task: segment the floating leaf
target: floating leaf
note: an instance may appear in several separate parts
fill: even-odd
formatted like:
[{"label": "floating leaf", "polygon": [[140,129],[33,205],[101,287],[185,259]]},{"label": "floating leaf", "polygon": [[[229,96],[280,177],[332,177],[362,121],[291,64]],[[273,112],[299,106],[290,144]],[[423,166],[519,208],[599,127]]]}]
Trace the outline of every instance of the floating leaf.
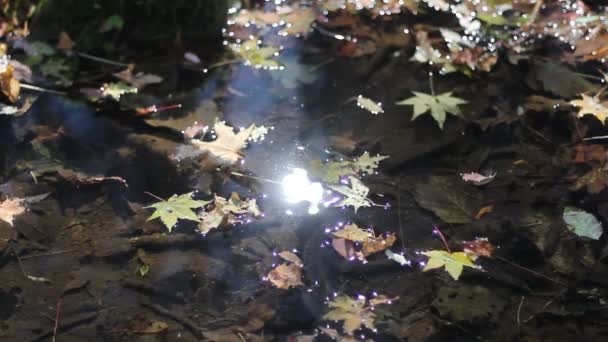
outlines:
[{"label": "floating leaf", "polygon": [[241,44],[233,44],[233,50],[237,55],[246,65],[250,65],[257,68],[276,69],[281,65],[276,61],[271,58],[278,56],[279,48],[267,46],[268,47],[261,47],[256,40],[252,40],[248,40]]},{"label": "floating leaf", "polygon": [[362,243],[361,255],[363,260],[368,256],[377,252],[382,251],[392,246],[396,240],[396,236],[393,234],[388,234],[386,237],[380,236],[370,239],[364,240]]},{"label": "floating leaf", "polygon": [[126,83],[122,82],[117,82],[115,83],[105,83],[100,89],[103,96],[107,96],[111,98],[116,101],[119,101],[122,95],[133,93],[137,93],[139,89],[132,87]]},{"label": "floating leaf", "polygon": [[374,325],[376,317],[374,311],[374,305],[385,304],[390,304],[392,300],[384,296],[376,296],[377,300],[373,299],[369,301],[364,297],[360,296],[356,299],[344,295],[340,295],[328,302],[329,310],[322,318],[326,320],[339,321],[343,321],[343,329],[346,334],[351,335],[358,329],[363,326],[371,330],[376,330]]},{"label": "floating leaf", "polygon": [[4,66],[4,70],[0,70],[0,88],[3,94],[11,103],[15,103],[19,97],[21,85],[17,79],[13,77],[13,66],[9,64],[9,65]]},{"label": "floating leaf", "polygon": [[487,238],[476,238],[475,240],[469,241],[463,241],[463,252],[468,255],[482,256],[487,257],[492,257],[497,247],[490,243]]},{"label": "floating leaf", "polygon": [[451,177],[433,176],[426,182],[420,182],[416,185],[414,195],[420,206],[435,213],[440,219],[447,223],[457,224],[468,223],[472,222],[475,215],[479,207],[476,203],[475,198],[468,193],[468,189],[463,189],[464,185],[455,178]]},{"label": "floating leaf", "polygon": [[214,208],[210,211],[202,211],[199,215],[199,224],[198,229],[203,234],[207,234],[210,230],[218,228],[221,224],[231,224],[244,223],[250,217],[258,217],[261,213],[259,207],[257,206],[256,199],[242,200],[238,194],[235,191],[228,200],[219,196],[215,196],[213,203]]},{"label": "floating leaf", "polygon": [[304,266],[301,260],[295,253],[288,251],[283,251],[277,254],[285,260],[290,262],[300,267]]},{"label": "floating leaf", "polygon": [[348,176],[353,175],[357,172],[353,168],[352,163],[348,161],[335,161],[329,162],[325,164],[318,160],[312,160],[311,163],[311,167],[310,171],[313,176],[319,178],[325,182],[333,184],[338,184],[342,178]]},{"label": "floating leaf", "polygon": [[388,257],[387,258],[396,262],[403,266],[406,265],[410,266],[411,265],[411,261],[407,260],[402,254],[398,254],[391,251],[392,250],[387,249],[384,254]]},{"label": "floating leaf", "polygon": [[454,115],[462,117],[462,113],[458,106],[467,103],[465,100],[457,97],[453,97],[451,92],[447,92],[439,95],[433,95],[414,91],[415,96],[395,103],[398,105],[410,105],[414,106],[414,110],[412,120],[416,119],[419,116],[429,111],[442,130],[443,128],[446,117],[446,113],[450,113]]},{"label": "floating leaf", "polygon": [[371,206],[371,201],[366,197],[369,192],[369,188],[363,184],[360,180],[356,178],[351,176],[349,179],[351,187],[349,187],[342,185],[330,185],[331,189],[345,196],[346,197],[339,201],[334,205],[339,207],[344,206],[353,206],[355,214],[360,207],[367,207]]},{"label": "floating leaf", "polygon": [[284,263],[279,265],[268,273],[267,278],[272,284],[278,288],[283,289],[287,289],[291,287],[295,287],[304,285],[302,282],[302,272],[301,267],[295,264],[288,264]]},{"label": "floating leaf", "polygon": [[495,179],[497,173],[495,172],[489,175],[484,175],[479,173],[473,172],[471,173],[466,173],[460,174],[461,178],[466,182],[471,182],[473,185],[480,186],[487,184],[494,180],[494,177]]},{"label": "floating leaf", "polygon": [[580,108],[578,112],[578,116],[581,117],[586,114],[591,114],[598,118],[602,123],[604,123],[608,114],[608,107],[599,101],[596,97],[592,97],[584,94],[581,94],[582,99],[575,100],[569,101],[572,105]]},{"label": "floating leaf", "polygon": [[243,157],[241,150],[245,148],[254,126],[253,125],[246,129],[242,130],[237,133],[234,133],[233,128],[222,122],[218,122],[214,126],[215,135],[218,137],[215,141],[208,142],[197,139],[192,139],[191,143],[202,153],[209,153],[217,163],[223,165],[231,165],[235,163]]},{"label": "floating leaf", "polygon": [[179,219],[189,220],[199,222],[199,219],[196,214],[192,209],[201,208],[212,201],[194,200],[192,198],[193,191],[179,196],[174,195],[166,201],[161,201],[145,207],[143,208],[153,208],[156,210],[148,219],[148,221],[158,218],[160,218],[163,223],[171,233],[173,228]]},{"label": "floating leaf", "polygon": [[359,242],[374,238],[374,234],[370,231],[365,229],[360,228],[355,224],[349,224],[339,230],[332,232],[332,235],[352,241]]},{"label": "floating leaf", "polygon": [[378,155],[371,158],[368,152],[364,152],[361,156],[356,159],[356,161],[352,163],[352,166],[355,171],[358,172],[366,173],[371,175],[379,165],[379,162],[385,159],[389,158],[389,156]]},{"label": "floating leaf", "polygon": [[473,268],[478,268],[473,262],[474,258],[468,256],[462,252],[449,253],[449,252],[438,250],[432,250],[434,251],[423,252],[423,254],[429,257],[429,259],[423,271],[426,271],[438,268],[445,267],[446,270],[454,280],[458,280],[465,266]]},{"label": "floating leaf", "polygon": [[50,193],[45,193],[39,195],[22,198],[11,198],[0,202],[0,220],[4,221],[8,223],[13,227],[13,222],[15,217],[25,212],[27,208],[25,205],[38,202],[42,200],[47,197]]},{"label": "floating leaf", "polygon": [[357,104],[358,106],[366,110],[372,114],[376,115],[380,113],[383,113],[384,111],[380,102],[375,102],[372,100],[368,98],[361,95],[360,95],[356,97]]},{"label": "floating leaf", "polygon": [[573,207],[564,207],[563,219],[566,224],[568,229],[581,237],[587,237],[595,240],[599,239],[603,232],[603,229],[601,224],[594,215],[583,210]]}]

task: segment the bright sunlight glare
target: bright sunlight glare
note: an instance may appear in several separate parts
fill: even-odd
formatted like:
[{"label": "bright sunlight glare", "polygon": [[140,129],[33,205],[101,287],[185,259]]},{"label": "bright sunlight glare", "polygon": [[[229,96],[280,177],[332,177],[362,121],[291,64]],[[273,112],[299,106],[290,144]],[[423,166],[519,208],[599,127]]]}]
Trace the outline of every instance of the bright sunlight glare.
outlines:
[{"label": "bright sunlight glare", "polygon": [[324,190],[321,183],[315,182],[314,183],[309,180],[306,170],[299,168],[294,168],[292,173],[284,177],[282,181],[282,185],[285,198],[288,203],[297,203],[305,201],[311,203],[307,212],[311,215],[316,215],[319,211],[318,206],[322,199]]}]

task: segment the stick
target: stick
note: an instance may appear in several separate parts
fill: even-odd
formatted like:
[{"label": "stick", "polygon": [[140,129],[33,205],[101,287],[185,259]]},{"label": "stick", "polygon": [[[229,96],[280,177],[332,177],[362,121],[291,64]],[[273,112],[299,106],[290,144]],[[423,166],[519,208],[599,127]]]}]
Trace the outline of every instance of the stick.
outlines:
[{"label": "stick", "polygon": [[125,67],[129,67],[129,63],[124,63],[111,60],[95,56],[82,52],[76,52],[76,55],[83,58],[102,63],[116,66]]},{"label": "stick", "polygon": [[451,251],[443,234],[437,225],[433,226],[435,232],[439,235],[445,246],[447,251],[451,254]]},{"label": "stick", "polygon": [[57,303],[56,312],[54,330],[53,328],[53,333],[52,342],[55,342],[59,326],[59,322],[61,309],[62,300],[61,297]]}]

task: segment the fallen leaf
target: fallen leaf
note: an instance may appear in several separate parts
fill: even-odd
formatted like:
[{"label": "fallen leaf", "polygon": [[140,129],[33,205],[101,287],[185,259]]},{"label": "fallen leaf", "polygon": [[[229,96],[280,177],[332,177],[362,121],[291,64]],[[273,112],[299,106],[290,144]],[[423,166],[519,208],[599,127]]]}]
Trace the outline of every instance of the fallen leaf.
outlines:
[{"label": "fallen leaf", "polygon": [[304,285],[302,282],[302,272],[301,267],[295,264],[288,264],[284,263],[279,265],[268,273],[267,278],[272,284],[278,288],[283,289],[287,289],[291,287],[295,287]]},{"label": "fallen leaf", "polygon": [[485,175],[480,174],[480,173],[473,172],[471,173],[466,173],[460,174],[461,178],[466,182],[470,182],[474,184],[474,185],[481,186],[490,183],[495,178],[496,174],[496,172],[493,173],[487,176]]},{"label": "fallen leaf", "polygon": [[482,256],[487,257],[492,257],[497,247],[490,243],[487,238],[476,238],[475,240],[467,241],[463,241],[463,252],[468,255]]},{"label": "fallen leaf", "polygon": [[371,206],[371,201],[366,197],[369,192],[369,188],[363,184],[360,180],[356,178],[351,176],[349,179],[351,187],[349,187],[342,185],[330,185],[330,188],[339,193],[345,196],[345,197],[334,204],[335,207],[350,206],[354,208],[355,214],[360,207],[367,207]]},{"label": "fallen leaf", "polygon": [[163,332],[167,330],[168,328],[168,324],[164,322],[160,321],[153,321],[142,330],[138,332],[148,334],[155,334]]},{"label": "fallen leaf", "polygon": [[357,172],[365,173],[370,175],[379,167],[379,162],[385,159],[389,158],[389,156],[378,155],[370,158],[369,152],[365,152],[355,160],[352,164],[353,169]]},{"label": "fallen leaf", "polygon": [[214,125],[214,130],[217,137],[214,141],[208,142],[197,139],[192,139],[190,143],[202,152],[207,153],[219,164],[224,165],[231,165],[235,163],[244,156],[241,151],[246,147],[246,143],[249,138],[254,126],[253,125],[246,129],[242,130],[237,133],[234,133],[233,128],[222,122],[219,122]]},{"label": "fallen leaf", "polygon": [[395,103],[398,105],[410,105],[414,106],[414,110],[412,120],[425,113],[430,112],[432,116],[438,124],[440,129],[443,129],[444,123],[446,119],[446,113],[450,113],[456,116],[462,117],[463,115],[458,106],[468,102],[458,97],[453,97],[451,92],[448,92],[438,95],[427,94],[413,91],[415,96]]},{"label": "fallen leaf", "polygon": [[461,252],[450,253],[446,251],[436,250],[421,253],[429,257],[429,258],[423,272],[430,270],[443,267],[454,280],[458,280],[465,266],[473,268],[477,268],[477,266],[473,263],[474,259]]},{"label": "fallen leaf", "polygon": [[344,259],[348,260],[352,260],[356,257],[356,253],[353,242],[349,240],[342,238],[333,238],[331,242],[332,246],[336,252],[341,255]]},{"label": "fallen leaf", "polygon": [[361,252],[364,258],[370,255],[384,250],[390,247],[394,244],[396,240],[396,236],[393,234],[389,234],[385,237],[381,236],[371,239],[364,240],[362,243],[362,247]]},{"label": "fallen leaf", "polygon": [[138,89],[127,84],[123,82],[117,82],[115,83],[106,83],[100,88],[102,96],[106,96],[116,101],[119,101],[122,95],[133,93],[137,93]]},{"label": "fallen leaf", "polygon": [[47,278],[43,277],[37,277],[29,275],[27,275],[27,278],[32,281],[36,282],[45,283],[51,283],[51,280]]},{"label": "fallen leaf", "polygon": [[210,230],[218,228],[221,224],[234,224],[247,222],[250,217],[256,217],[262,215],[255,199],[242,200],[238,194],[235,191],[228,200],[220,196],[215,196],[213,203],[213,209],[209,211],[202,211],[199,215],[199,222],[198,229],[203,235],[207,234]]},{"label": "fallen leaf", "polygon": [[9,64],[5,66],[3,71],[0,68],[0,88],[5,97],[12,103],[14,103],[18,100],[20,92],[20,88],[21,86],[19,81],[13,77],[13,66]]},{"label": "fallen leaf", "polygon": [[482,217],[483,216],[492,212],[494,207],[492,206],[494,205],[490,205],[488,206],[482,207],[475,216],[476,221],[477,220],[480,220]]},{"label": "fallen leaf", "polygon": [[366,110],[372,114],[376,115],[380,113],[384,113],[384,111],[380,102],[375,102],[372,100],[368,98],[361,95],[359,95],[356,99],[357,106]]},{"label": "fallen leaf", "polygon": [[339,230],[332,232],[332,235],[352,241],[358,242],[362,242],[374,238],[374,234],[370,231],[365,229],[360,228],[355,224],[349,224]]},{"label": "fallen leaf", "polygon": [[174,195],[166,201],[161,201],[145,207],[143,208],[152,208],[156,210],[148,219],[148,221],[158,218],[160,218],[163,223],[167,228],[170,233],[179,219],[189,220],[199,222],[199,218],[192,209],[201,208],[212,201],[196,200],[192,200],[192,192],[181,195]]},{"label": "fallen leaf", "polygon": [[311,160],[311,167],[310,171],[313,176],[318,178],[328,183],[332,184],[336,184],[340,183],[341,179],[347,176],[353,175],[357,172],[353,168],[352,162],[348,161],[334,161],[323,164],[320,160]]},{"label": "fallen leaf", "polygon": [[277,254],[285,260],[290,262],[300,267],[304,266],[301,260],[297,255],[292,252],[288,251],[283,251]]},{"label": "fallen leaf", "polygon": [[608,107],[605,106],[604,103],[599,102],[597,98],[593,97],[583,94],[581,94],[582,99],[569,101],[572,105],[580,108],[578,112],[578,117],[582,117],[586,114],[591,114],[598,118],[602,123],[604,123],[608,114]]},{"label": "fallen leaf", "polygon": [[[361,296],[356,299],[343,295],[339,295],[328,302],[329,310],[322,318],[326,320],[339,321],[343,321],[343,332],[349,335],[353,335],[354,331],[363,326],[371,330],[375,330],[375,325],[376,315],[374,312],[374,304],[370,299],[369,303],[366,298]],[[379,304],[385,304],[390,303],[390,300],[381,300],[376,303]],[[383,299],[386,297],[380,296],[376,296]]]},{"label": "fallen leaf", "polygon": [[594,144],[589,145],[587,144],[579,144],[574,147],[576,154],[574,158],[572,159],[572,163],[586,163],[592,161],[597,161],[603,164],[606,160],[606,151],[604,145]]},{"label": "fallen leaf", "polygon": [[597,194],[604,190],[608,184],[608,173],[601,167],[596,167],[586,174],[578,178],[575,183],[570,189],[573,190],[578,190],[584,187],[586,187],[588,193],[593,194]]},{"label": "fallen leaf", "polygon": [[250,39],[241,44],[233,44],[232,48],[238,57],[243,61],[245,65],[252,66],[256,68],[273,69],[278,69],[280,65],[277,61],[272,58],[277,56],[280,49],[272,46],[261,47],[258,43],[258,39]]},{"label": "fallen leaf", "polygon": [[42,200],[47,197],[50,193],[46,193],[38,195],[22,198],[10,198],[0,202],[0,220],[4,221],[8,223],[13,227],[13,222],[15,217],[25,212],[27,208],[26,205],[38,202]]},{"label": "fallen leaf", "polygon": [[140,72],[133,74],[134,65],[130,65],[127,69],[121,71],[113,74],[115,77],[137,89],[141,89],[145,86],[151,84],[156,84],[162,82],[162,77],[152,74],[147,74]]},{"label": "fallen leaf", "polygon": [[471,223],[480,206],[473,195],[469,193],[469,189],[464,188],[464,184],[453,177],[433,176],[426,182],[420,182],[416,184],[414,196],[420,206],[435,213],[443,222],[455,224]]},{"label": "fallen leaf", "polygon": [[68,33],[64,31],[61,31],[59,35],[57,47],[58,49],[66,51],[71,51],[75,45],[75,43],[70,37]]},{"label": "fallen leaf", "polygon": [[603,228],[601,224],[594,215],[578,208],[572,207],[565,207],[563,213],[563,219],[566,224],[568,229],[580,237],[586,237],[591,239],[598,240],[603,233]]},{"label": "fallen leaf", "polygon": [[407,260],[402,254],[398,254],[391,251],[392,250],[387,249],[384,254],[388,257],[387,258],[396,262],[403,266],[406,265],[411,266],[411,261]]}]

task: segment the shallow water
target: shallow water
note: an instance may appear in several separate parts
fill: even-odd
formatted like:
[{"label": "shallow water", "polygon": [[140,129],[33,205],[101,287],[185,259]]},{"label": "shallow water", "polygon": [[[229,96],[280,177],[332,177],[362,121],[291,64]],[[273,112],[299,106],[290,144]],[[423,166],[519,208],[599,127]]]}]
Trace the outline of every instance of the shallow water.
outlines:
[{"label": "shallow water", "polygon": [[[48,193],[48,197],[29,206],[29,210],[15,219],[13,228],[1,221],[0,290],[0,336],[9,341],[80,341],[87,339],[110,341],[288,341],[331,340],[319,328],[341,328],[341,323],[324,320],[329,301],[340,295],[393,298],[390,304],[376,306],[375,329],[356,330],[355,339],[379,341],[597,341],[608,333],[606,321],[605,239],[590,242],[567,234],[560,216],[564,205],[575,205],[605,215],[604,196],[571,191],[572,170],[562,161],[566,150],[571,148],[569,120],[563,113],[534,112],[522,119],[517,112],[520,101],[532,90],[524,83],[531,67],[499,62],[491,72],[469,77],[459,73],[433,76],[433,90],[439,94],[449,90],[468,100],[463,113],[471,120],[507,112],[511,119],[482,130],[483,123],[466,121],[449,116],[442,132],[429,115],[411,121],[411,108],[393,105],[414,90],[428,92],[430,67],[390,53],[379,62],[373,58],[346,58],[336,54],[337,40],[315,29],[306,39],[290,37],[279,40],[287,46],[278,59],[290,69],[266,71],[235,63],[201,72],[168,62],[150,70],[174,81],[155,89],[154,97],[164,104],[181,103],[181,107],[137,117],[115,106],[96,106],[77,96],[41,94],[27,114],[19,117],[0,116],[1,193],[12,198]],[[364,152],[389,156],[372,175],[360,175],[376,207],[323,207],[317,215],[308,214],[308,203],[286,203],[280,181],[296,167],[312,171],[312,161],[351,160]],[[194,190],[196,199],[210,199],[213,194],[228,198],[235,191],[243,198],[255,198],[264,215],[239,224],[227,224],[202,236],[192,221],[180,220],[170,234],[160,220],[146,220],[153,212],[143,206]],[[249,143],[239,164],[220,168],[206,157],[176,158],[180,147],[189,144],[181,130],[196,123],[212,126],[217,118],[238,129],[252,124],[272,127],[263,141]],[[367,263],[342,258],[332,246],[332,230],[352,222],[398,238],[390,250],[404,255],[410,265],[399,265],[381,252],[370,255]],[[481,268],[466,268],[457,282],[442,270],[422,272],[428,258],[420,253],[431,250],[462,251],[462,241],[485,237],[498,248],[494,256],[475,261]],[[303,285],[279,290],[267,280],[268,273],[281,262],[277,252],[293,251],[302,259]],[[442,221],[435,209],[450,207],[454,195],[468,218],[459,224]],[[479,187],[463,182],[461,172],[497,173],[493,182]],[[357,106],[353,98],[361,94],[382,103],[384,112],[375,115]],[[99,181],[66,177],[65,169],[83,176],[116,177]],[[415,48],[412,37],[398,52],[410,56]],[[279,39],[271,29],[262,39]],[[291,73],[289,80],[275,78],[280,73]],[[162,329],[151,328],[156,321],[164,324]],[[601,131],[591,123],[588,132]],[[492,206],[484,216],[477,211]],[[202,139],[213,142],[212,133]]]}]

